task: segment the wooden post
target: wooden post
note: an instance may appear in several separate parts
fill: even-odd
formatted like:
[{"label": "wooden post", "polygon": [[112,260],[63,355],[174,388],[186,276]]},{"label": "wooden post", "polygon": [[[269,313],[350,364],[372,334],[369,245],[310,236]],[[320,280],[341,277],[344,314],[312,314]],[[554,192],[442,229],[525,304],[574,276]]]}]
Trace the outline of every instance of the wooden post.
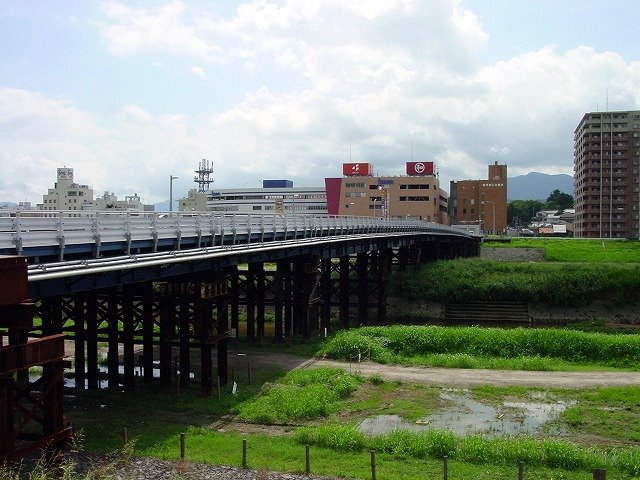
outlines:
[{"label": "wooden post", "polygon": [[180,459],[184,459],[185,457],[185,433],[180,433]]},{"label": "wooden post", "polygon": [[444,456],[443,459],[443,478],[444,480],[448,480],[448,456]]},{"label": "wooden post", "polygon": [[249,362],[247,362],[248,376],[248,385],[250,385],[252,384],[251,373],[251,363]]},{"label": "wooden post", "polygon": [[305,446],[305,472],[308,476],[310,473],[310,447],[307,443]]},{"label": "wooden post", "polygon": [[375,450],[372,449],[370,452],[371,458],[371,476],[372,480],[376,480],[376,465],[375,454]]},{"label": "wooden post", "polygon": [[122,321],[123,325],[122,330],[123,358],[123,382],[125,389],[131,393],[134,389],[135,361],[134,348],[135,327],[134,298],[131,285],[123,289],[122,294]]},{"label": "wooden post", "polygon": [[128,433],[126,428],[124,428],[122,434],[123,443],[125,446],[128,442]]},{"label": "wooden post", "polygon": [[113,390],[118,388],[119,384],[119,355],[118,351],[119,343],[118,311],[119,295],[117,287],[113,287],[108,290],[107,297],[107,312],[108,352],[107,356],[108,368],[108,387]]},{"label": "wooden post", "polygon": [[97,300],[95,292],[91,292],[86,295],[86,334],[87,356],[87,385],[89,389],[98,389],[98,384],[99,369],[98,360],[98,331],[97,308]]},{"label": "wooden post", "polygon": [[246,469],[247,467],[247,440],[245,439],[243,439],[242,448],[242,468]]},{"label": "wooden post", "polygon": [[144,383],[149,384],[153,382],[153,357],[154,343],[153,292],[153,285],[151,281],[144,284],[142,305],[143,311],[142,316],[143,328],[143,358],[142,363]]},{"label": "wooden post", "polygon": [[518,480],[523,480],[524,478],[524,462],[520,461],[519,463],[518,461]]}]

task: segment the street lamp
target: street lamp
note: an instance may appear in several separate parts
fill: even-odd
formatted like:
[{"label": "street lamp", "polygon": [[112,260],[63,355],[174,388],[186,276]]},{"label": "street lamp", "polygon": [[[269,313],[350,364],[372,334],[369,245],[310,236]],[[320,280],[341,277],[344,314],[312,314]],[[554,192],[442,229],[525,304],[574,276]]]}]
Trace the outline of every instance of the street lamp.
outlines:
[{"label": "street lamp", "polygon": [[178,179],[178,177],[176,176],[170,175],[170,185],[169,212],[172,212],[173,210],[173,180]]},{"label": "street lamp", "polygon": [[496,233],[496,229],[495,220],[496,222],[495,213],[495,205],[492,201],[486,200],[482,202],[484,203],[488,203],[492,205],[493,226],[493,232],[491,233],[495,234]]}]

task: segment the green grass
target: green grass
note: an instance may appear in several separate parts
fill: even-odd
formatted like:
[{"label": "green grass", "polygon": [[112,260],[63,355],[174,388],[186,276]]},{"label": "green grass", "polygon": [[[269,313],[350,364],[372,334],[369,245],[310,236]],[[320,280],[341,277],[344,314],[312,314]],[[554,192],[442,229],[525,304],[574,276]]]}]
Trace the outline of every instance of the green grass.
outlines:
[{"label": "green grass", "polygon": [[[304,445],[307,435],[303,433],[293,437],[283,436],[252,435],[247,441],[247,462],[249,468],[260,470],[272,470],[304,473]],[[438,478],[442,476],[442,459],[425,456],[414,456],[382,444],[379,439],[373,439],[371,446],[377,447],[376,462],[377,478],[400,480]],[[241,449],[243,436],[235,433],[221,433],[193,427],[186,432],[186,458],[191,460],[236,466],[241,466]],[[336,449],[309,442],[312,446],[310,452],[311,474],[362,479],[371,478],[370,453],[367,446],[363,449]],[[517,464],[508,462],[498,465],[453,459],[449,463],[449,476],[451,480],[474,478],[480,480],[507,480],[517,477]],[[544,480],[559,479],[589,479],[585,470],[581,472],[570,469],[555,468],[527,465],[526,470],[527,477]],[[179,454],[179,437],[172,437],[152,448],[136,452],[142,455],[156,456],[167,459],[177,459]],[[611,475],[616,472],[611,471],[608,478],[618,478]]]},{"label": "green grass", "polygon": [[633,264],[549,263],[502,262],[471,258],[436,262],[425,265],[416,273],[395,275],[392,286],[394,294],[412,301],[430,300],[443,302],[476,300],[491,301],[519,300],[528,302],[567,306],[584,306],[598,300],[612,305],[627,304],[640,299],[640,263]]},{"label": "green grass", "polygon": [[288,373],[276,382],[263,385],[260,396],[242,403],[237,408],[238,418],[245,420],[266,423],[279,423],[295,420],[307,420],[325,417],[337,409],[339,400],[347,397],[358,388],[359,381],[356,377],[336,368],[323,367],[314,369],[295,370]]},{"label": "green grass", "polygon": [[[204,398],[186,391],[179,395],[142,391],[133,402],[125,395],[99,391],[78,396],[68,414],[84,434],[84,445],[89,449],[112,451],[122,449],[121,430],[126,427],[132,442],[133,454],[170,459],[179,458],[179,432],[187,432],[187,459],[226,465],[240,466],[242,438],[248,439],[249,468],[297,472],[304,470],[304,443],[311,443],[312,473],[355,478],[369,478],[369,449],[376,448],[379,478],[407,479],[436,478],[442,471],[441,456],[447,454],[450,458],[450,479],[515,479],[518,460],[526,461],[526,478],[555,479],[589,479],[589,469],[595,466],[607,468],[609,478],[628,478],[640,469],[640,450],[627,447],[586,448],[569,442],[525,437],[494,439],[456,436],[447,431],[405,432],[369,438],[357,432],[352,425],[362,418],[380,413],[397,414],[411,420],[424,417],[437,408],[440,389],[435,387],[383,381],[380,377],[359,378],[331,369],[297,369],[287,374],[274,372],[260,376],[271,385],[264,388],[241,385],[238,397],[226,393],[221,397]],[[292,428],[278,429],[269,436],[216,431],[215,421],[220,418],[271,395],[273,385],[294,386],[281,401],[296,403],[301,389],[319,385],[338,392],[333,411],[326,417],[321,416],[313,423],[292,435],[281,433]],[[580,425],[571,425],[571,418],[558,420],[573,434],[590,433],[586,422],[598,420],[612,424],[606,435],[615,440],[614,429],[629,433],[624,442],[633,441],[638,419],[610,417],[601,416],[623,410],[632,414],[640,409],[640,386],[574,391],[555,389],[548,394],[555,399],[575,399],[585,409]],[[505,397],[531,398],[532,392],[538,394],[543,390],[520,387],[477,387],[472,390],[474,398],[501,402]]]},{"label": "green grass", "polygon": [[586,434],[620,440],[625,442],[632,441],[640,444],[640,386],[633,386],[629,387],[611,387],[581,392],[571,395],[576,400],[577,404],[566,409],[561,415],[559,421],[571,427],[572,431],[582,434]]},{"label": "green grass", "polygon": [[443,359],[442,366],[473,368],[493,365],[511,369],[546,370],[558,369],[556,358],[566,363],[558,365],[565,368],[569,362],[579,367],[590,366],[638,369],[640,362],[640,335],[615,335],[583,332],[565,329],[533,329],[518,328],[512,329],[465,327],[409,326],[393,326],[389,327],[366,327],[339,332],[323,346],[322,353],[332,358],[350,360],[361,357],[382,363],[396,362],[429,365],[438,364],[434,360]]},{"label": "green grass", "polygon": [[485,438],[477,435],[461,437],[451,432],[433,429],[420,432],[404,431],[395,431],[389,434],[369,437],[361,433],[353,426],[333,424],[319,427],[308,427],[299,429],[296,433],[295,439],[302,444],[310,444],[333,449],[340,452],[362,452],[371,449],[390,454],[401,459],[412,458],[422,459],[447,457],[477,464],[514,465],[521,461],[532,466],[588,471],[597,468],[615,469],[627,475],[640,475],[640,450],[633,448],[622,448],[614,450],[581,446],[566,441],[550,439],[535,439],[527,437],[513,437]]},{"label": "green grass", "polygon": [[535,238],[514,238],[507,242],[484,242],[487,247],[542,248],[545,252],[545,257],[547,261],[568,262],[620,263],[640,263],[640,243],[636,240],[598,240]]}]

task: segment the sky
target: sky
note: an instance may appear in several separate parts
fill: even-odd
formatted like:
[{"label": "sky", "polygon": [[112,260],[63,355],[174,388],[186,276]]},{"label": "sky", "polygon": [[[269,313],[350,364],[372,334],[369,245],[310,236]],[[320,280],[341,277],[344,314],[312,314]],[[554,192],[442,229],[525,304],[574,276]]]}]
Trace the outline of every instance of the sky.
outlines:
[{"label": "sky", "polygon": [[308,0],[235,2],[227,0],[154,1],[10,0],[0,2],[0,201],[41,203],[43,194],[54,185],[57,167],[73,167],[77,183],[90,185],[97,196],[108,190],[121,197],[137,193],[146,204],[168,199],[170,174],[179,178],[173,182],[174,198],[187,194],[201,158],[213,162],[213,189],[261,186],[262,179],[291,179],[295,186],[324,186],[324,177],[340,177],[342,162],[370,162],[378,175],[403,175],[406,161],[435,161],[442,188],[448,189],[450,180],[486,178],[489,162],[507,163],[510,176],[535,172],[572,174],[573,132],[584,112],[640,109],[640,0]]}]

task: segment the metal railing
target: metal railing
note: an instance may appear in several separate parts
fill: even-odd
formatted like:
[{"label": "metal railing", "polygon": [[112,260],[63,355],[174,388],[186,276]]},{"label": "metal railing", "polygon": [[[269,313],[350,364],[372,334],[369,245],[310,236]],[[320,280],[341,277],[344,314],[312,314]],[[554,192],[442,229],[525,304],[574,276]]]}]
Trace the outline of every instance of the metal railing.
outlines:
[{"label": "metal railing", "polygon": [[249,243],[260,243],[291,239],[360,234],[411,232],[472,237],[466,232],[454,228],[419,220],[370,217],[315,215],[311,216],[266,214],[180,213],[150,212],[95,212],[73,211],[39,212],[8,211],[0,213],[0,253],[21,255],[28,251],[45,247],[55,248],[61,261],[66,251],[74,246],[91,246],[93,256],[98,257],[106,245],[119,244],[124,254],[129,254],[132,247],[143,242],[150,244],[149,250],[155,252],[161,242],[171,241],[178,251],[187,238],[192,246]]}]

